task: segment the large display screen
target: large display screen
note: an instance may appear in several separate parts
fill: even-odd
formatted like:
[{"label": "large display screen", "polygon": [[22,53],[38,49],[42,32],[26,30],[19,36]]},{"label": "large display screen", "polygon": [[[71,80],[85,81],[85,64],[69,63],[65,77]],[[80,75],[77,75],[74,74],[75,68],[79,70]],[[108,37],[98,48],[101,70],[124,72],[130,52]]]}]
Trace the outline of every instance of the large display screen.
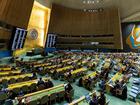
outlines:
[{"label": "large display screen", "polygon": [[19,28],[15,28],[13,32],[13,36],[12,34],[10,49],[13,50],[22,49],[24,45],[25,40],[27,35],[27,30],[26,30]]},{"label": "large display screen", "polygon": [[124,49],[129,50],[133,50],[131,49],[135,50],[140,48],[140,22],[135,22],[137,23],[124,23],[123,22],[122,27],[123,41]]}]

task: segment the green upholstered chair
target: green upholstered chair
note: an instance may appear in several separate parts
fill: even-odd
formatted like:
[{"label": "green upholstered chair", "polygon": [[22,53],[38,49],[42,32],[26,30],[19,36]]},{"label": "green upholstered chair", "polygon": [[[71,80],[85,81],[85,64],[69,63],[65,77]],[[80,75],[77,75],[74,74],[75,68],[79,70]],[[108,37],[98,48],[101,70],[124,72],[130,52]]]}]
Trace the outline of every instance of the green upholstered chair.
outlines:
[{"label": "green upholstered chair", "polygon": [[62,99],[62,102],[65,98],[65,91],[62,91],[58,93],[58,100],[60,103]]},{"label": "green upholstered chair", "polygon": [[31,79],[27,76],[22,79],[25,81],[29,81]]},{"label": "green upholstered chair", "polygon": [[32,92],[36,91],[37,87],[36,83],[32,83],[29,87],[30,92]]},{"label": "green upholstered chair", "polygon": [[11,78],[9,81],[9,85],[10,84],[16,83],[16,79],[15,78]]},{"label": "green upholstered chair", "polygon": [[20,89],[21,88],[14,88],[12,91],[13,93],[17,95],[18,93],[19,95]]},{"label": "green upholstered chair", "polygon": [[22,87],[21,88],[21,89],[23,92],[25,94],[29,92],[29,89],[27,85],[26,85]]},{"label": "green upholstered chair", "polygon": [[23,80],[23,78],[17,78],[16,82],[17,81],[18,82],[22,82]]},{"label": "green upholstered chair", "polygon": [[49,100],[49,104],[52,105],[52,102],[56,103],[56,99],[57,93],[53,93],[52,95],[51,93]]},{"label": "green upholstered chair", "polygon": [[38,100],[34,100],[29,102],[28,101],[27,105],[40,105]]},{"label": "green upholstered chair", "polygon": [[40,105],[48,105],[49,99],[48,95],[44,96],[40,99]]}]

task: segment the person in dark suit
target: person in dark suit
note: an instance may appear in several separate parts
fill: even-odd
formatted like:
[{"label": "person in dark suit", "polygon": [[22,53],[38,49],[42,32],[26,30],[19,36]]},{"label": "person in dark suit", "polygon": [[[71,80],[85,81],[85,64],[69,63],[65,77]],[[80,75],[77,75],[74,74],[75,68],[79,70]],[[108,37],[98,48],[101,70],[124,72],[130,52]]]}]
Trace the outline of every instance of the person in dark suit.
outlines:
[{"label": "person in dark suit", "polygon": [[43,78],[39,78],[38,83],[37,81],[37,86],[41,85],[45,85],[45,82],[41,79]]},{"label": "person in dark suit", "polygon": [[48,84],[48,88],[50,88],[54,86],[54,85],[50,79],[49,79],[47,83]]},{"label": "person in dark suit", "polygon": [[72,101],[71,92],[73,89],[73,88],[70,83],[69,83],[65,85],[66,98],[66,100],[70,103]]},{"label": "person in dark suit", "polygon": [[65,90],[69,92],[73,89],[73,88],[69,82],[65,87]]},{"label": "person in dark suit", "polygon": [[94,94],[93,92],[92,99],[89,104],[90,105],[98,105],[98,98],[95,92]]},{"label": "person in dark suit", "polygon": [[98,100],[98,104],[101,105],[105,105],[106,101],[106,95],[105,97],[104,92],[100,92],[100,95]]}]

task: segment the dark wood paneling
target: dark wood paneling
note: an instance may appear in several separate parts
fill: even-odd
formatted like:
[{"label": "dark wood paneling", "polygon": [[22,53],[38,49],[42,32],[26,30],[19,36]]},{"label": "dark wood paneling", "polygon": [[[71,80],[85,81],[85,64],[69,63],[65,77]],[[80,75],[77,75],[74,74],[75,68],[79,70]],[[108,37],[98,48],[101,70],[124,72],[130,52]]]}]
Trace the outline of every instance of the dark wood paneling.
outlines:
[{"label": "dark wood paneling", "polygon": [[66,44],[68,45],[64,44],[57,44],[57,47],[60,48],[66,48],[66,49],[70,48],[74,49],[79,48],[83,48],[87,49],[90,48],[88,49],[99,48],[107,48],[105,47],[113,49],[114,47],[114,45],[108,45],[110,44],[106,45],[98,45],[86,46],[82,46],[79,44]]},{"label": "dark wood paneling", "polygon": [[32,8],[34,0],[0,0],[0,21],[2,21],[8,24],[19,27],[26,29],[28,25],[28,20],[29,22],[30,15]]},{"label": "dark wood paneling", "polygon": [[[117,8],[111,8],[105,9],[101,12],[85,12],[82,10],[68,8],[54,4],[53,3],[51,14],[49,29],[49,33],[53,33],[65,35],[102,35],[112,34],[113,36],[114,45],[110,48],[118,49],[121,49],[122,47],[121,33],[119,12]],[[109,48],[111,47],[109,46],[101,46],[104,48]],[[106,41],[109,41],[107,36],[106,39]],[[100,39],[97,40],[100,41]],[[102,42],[102,37],[101,40]],[[79,39],[80,41],[80,38]]]},{"label": "dark wood paneling", "polygon": [[108,37],[108,39],[104,38],[105,37],[95,38],[75,38],[69,37],[71,38],[67,37],[69,38],[58,37],[58,42],[110,42],[108,41],[113,42],[114,42],[113,38],[114,39],[113,37]]},{"label": "dark wood paneling", "polygon": [[11,30],[5,29],[0,27],[0,50],[7,50],[9,45],[9,43],[11,36],[11,32],[12,34]]}]

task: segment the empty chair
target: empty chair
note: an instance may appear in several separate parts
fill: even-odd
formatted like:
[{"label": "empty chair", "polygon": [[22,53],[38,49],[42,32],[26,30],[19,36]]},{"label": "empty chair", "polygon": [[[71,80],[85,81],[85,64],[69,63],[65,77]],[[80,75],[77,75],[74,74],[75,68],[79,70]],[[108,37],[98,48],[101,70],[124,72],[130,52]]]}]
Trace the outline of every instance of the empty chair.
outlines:
[{"label": "empty chair", "polygon": [[24,80],[25,81],[29,81],[30,79],[28,76],[24,77],[23,81]]},{"label": "empty chair", "polygon": [[37,88],[37,87],[36,83],[34,83],[30,85],[29,88],[30,92],[35,92]]},{"label": "empty chair", "polygon": [[33,100],[32,102],[32,100],[28,102],[27,105],[39,105],[39,101],[37,100]]},{"label": "empty chair", "polygon": [[70,96],[73,97],[74,95],[74,90],[73,88],[70,92]]},{"label": "empty chair", "polygon": [[60,101],[65,99],[65,91],[62,91],[58,93],[58,100],[60,103]]},{"label": "empty chair", "polygon": [[16,79],[15,78],[11,78],[9,81],[9,85],[10,84],[16,83]]},{"label": "empty chair", "polygon": [[49,100],[49,104],[52,105],[52,102],[56,103],[56,93],[52,93],[54,94],[51,94]]},{"label": "empty chair", "polygon": [[44,96],[40,99],[40,104],[43,105],[48,105],[49,99],[48,95]]},{"label": "empty chair", "polygon": [[20,88],[14,88],[12,91],[14,95],[18,95],[20,91]]},{"label": "empty chair", "polygon": [[29,89],[27,85],[26,85],[22,87],[21,88],[21,89],[23,92],[25,94],[29,92]]},{"label": "empty chair", "polygon": [[23,78],[17,78],[17,82],[22,82],[23,80]]}]

